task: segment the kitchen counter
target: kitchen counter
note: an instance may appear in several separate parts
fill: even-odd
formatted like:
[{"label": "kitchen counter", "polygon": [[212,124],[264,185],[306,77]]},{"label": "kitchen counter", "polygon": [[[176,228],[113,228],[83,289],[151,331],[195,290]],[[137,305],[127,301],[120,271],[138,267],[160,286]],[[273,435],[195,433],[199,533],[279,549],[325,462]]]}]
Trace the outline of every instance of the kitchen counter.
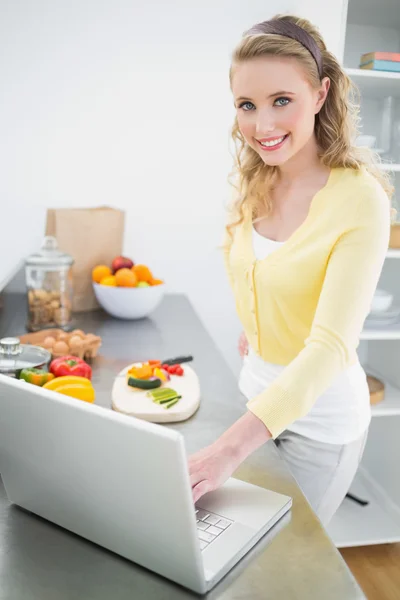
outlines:
[{"label": "kitchen counter", "polygon": [[[176,600],[198,597],[191,592],[159,576],[19,508],[9,504],[0,480],[0,600],[7,600],[107,600],[145,600],[149,599]],[[206,597],[224,600],[244,599],[263,600],[270,598],[320,600],[352,600],[365,598],[342,558],[305,499],[281,458],[273,441],[269,441],[246,460],[234,476],[293,497],[293,508]],[[120,321],[109,317],[102,310],[75,315],[75,327],[101,335],[103,341],[99,356],[93,361],[93,382],[97,395],[96,402],[105,407],[111,406],[110,392],[114,376],[125,366],[132,362],[152,358],[190,354],[194,356],[193,365],[199,375],[202,393],[200,409],[188,421],[167,426],[182,432],[189,455],[212,442],[245,412],[245,402],[226,363],[185,296],[169,294],[150,318],[137,321]],[[24,295],[6,292],[1,295],[0,318],[0,337],[25,333],[26,302]]]}]

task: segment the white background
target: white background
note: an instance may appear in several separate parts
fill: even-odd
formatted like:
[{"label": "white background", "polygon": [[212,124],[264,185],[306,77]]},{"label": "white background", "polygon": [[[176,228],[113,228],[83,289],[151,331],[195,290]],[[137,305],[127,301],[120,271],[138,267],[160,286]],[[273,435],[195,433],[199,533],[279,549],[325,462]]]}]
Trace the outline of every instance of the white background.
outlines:
[{"label": "white background", "polygon": [[0,200],[1,204],[0,285],[17,263],[41,244],[47,207],[76,207],[110,205],[126,210],[124,254],[149,265],[157,276],[167,280],[169,291],[186,293],[235,374],[239,367],[236,343],[240,328],[218,248],[222,236],[225,204],[231,193],[226,179],[232,166],[229,137],[234,112],[228,78],[230,54],[244,31],[253,24],[281,12],[291,12],[312,19],[320,28],[330,49],[341,56],[346,0],[339,0],[326,4],[315,1],[239,0],[187,1],[81,0],[14,0],[0,5],[1,102],[0,119]]}]

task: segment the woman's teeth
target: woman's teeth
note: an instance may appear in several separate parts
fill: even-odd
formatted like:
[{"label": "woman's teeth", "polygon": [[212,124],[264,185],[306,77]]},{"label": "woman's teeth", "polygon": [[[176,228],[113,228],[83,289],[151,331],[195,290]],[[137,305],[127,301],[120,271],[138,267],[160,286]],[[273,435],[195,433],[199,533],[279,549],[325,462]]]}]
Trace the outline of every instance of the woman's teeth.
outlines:
[{"label": "woman's teeth", "polygon": [[282,136],[282,137],[269,142],[260,142],[261,145],[267,147],[271,147],[276,145],[282,142],[285,137],[286,136]]}]

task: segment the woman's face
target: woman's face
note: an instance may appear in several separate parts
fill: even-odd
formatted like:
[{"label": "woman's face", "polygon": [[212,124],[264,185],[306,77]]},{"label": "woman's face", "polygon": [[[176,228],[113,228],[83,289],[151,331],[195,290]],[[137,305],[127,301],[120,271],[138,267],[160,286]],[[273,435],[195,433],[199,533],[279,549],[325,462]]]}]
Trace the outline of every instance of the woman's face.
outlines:
[{"label": "woman's face", "polygon": [[246,141],[260,156],[266,165],[280,166],[301,151],[313,135],[316,114],[322,106],[329,88],[329,78],[323,78],[320,90],[313,89],[306,79],[302,66],[296,59],[272,56],[258,58],[238,64],[233,68],[232,89],[239,127]]}]

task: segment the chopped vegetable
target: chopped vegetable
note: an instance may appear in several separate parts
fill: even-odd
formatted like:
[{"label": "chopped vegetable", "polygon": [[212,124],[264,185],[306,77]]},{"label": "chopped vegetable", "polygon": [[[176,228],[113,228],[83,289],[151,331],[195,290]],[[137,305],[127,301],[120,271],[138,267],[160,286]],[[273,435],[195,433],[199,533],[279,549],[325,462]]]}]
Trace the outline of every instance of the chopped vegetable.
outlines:
[{"label": "chopped vegetable", "polygon": [[170,379],[169,376],[169,375],[165,370],[158,367],[157,366],[154,370],[154,375],[163,381],[166,381]]},{"label": "chopped vegetable", "polygon": [[163,367],[169,374],[173,375],[177,375],[182,376],[184,373],[184,371],[180,364],[175,364],[173,365],[163,365]]},{"label": "chopped vegetable", "polygon": [[177,395],[176,391],[170,388],[167,388],[163,387],[165,388],[154,389],[156,390],[149,391],[147,395],[153,398],[157,398],[174,395],[173,396]]},{"label": "chopped vegetable", "polygon": [[130,376],[127,381],[128,385],[135,388],[147,390],[157,388],[161,386],[162,382],[159,378],[145,379],[140,379]]},{"label": "chopped vegetable", "polygon": [[174,390],[170,388],[159,388],[161,389],[151,391],[147,393],[147,396],[151,397],[154,402],[166,408],[173,402],[174,404],[180,400],[182,396],[181,396]]},{"label": "chopped vegetable", "polygon": [[174,400],[173,400],[167,404],[165,406],[166,409],[168,409],[175,405],[178,402],[179,398],[178,398]]},{"label": "chopped vegetable", "polygon": [[151,364],[146,363],[140,364],[134,365],[129,369],[128,374],[128,375],[133,377],[137,379],[146,379],[150,378],[153,374],[153,367],[149,365]]},{"label": "chopped vegetable", "polygon": [[165,408],[171,402],[176,400],[177,402],[182,397],[178,395],[175,396],[169,397],[162,399],[161,399],[157,402],[162,405],[165,405]]},{"label": "chopped vegetable", "polygon": [[42,386],[49,381],[51,381],[55,377],[53,373],[48,373],[45,369],[35,368],[26,368],[22,369],[19,375],[19,379],[22,379],[29,383],[39,386]]}]

